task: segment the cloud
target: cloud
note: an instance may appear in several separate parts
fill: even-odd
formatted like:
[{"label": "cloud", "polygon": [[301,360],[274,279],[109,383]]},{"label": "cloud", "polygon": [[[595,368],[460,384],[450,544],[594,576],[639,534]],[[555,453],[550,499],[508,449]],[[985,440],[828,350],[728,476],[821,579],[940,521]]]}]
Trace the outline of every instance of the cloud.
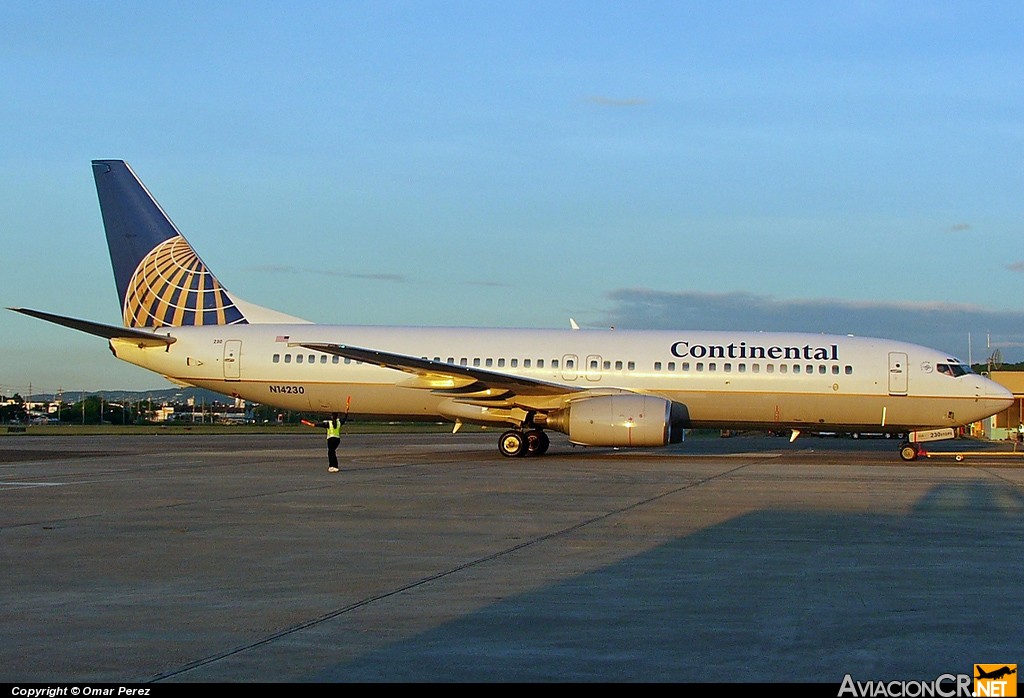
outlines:
[{"label": "cloud", "polygon": [[960,223],[949,226],[946,231],[951,233],[964,232],[972,229],[972,225],[968,223]]},{"label": "cloud", "polygon": [[298,267],[283,265],[258,265],[256,266],[245,267],[245,271],[258,273],[261,274],[298,274],[302,272]]},{"label": "cloud", "polygon": [[247,267],[246,271],[262,274],[316,275],[332,277],[350,278],[398,283],[408,283],[408,278],[402,275],[383,273],[362,274],[318,269],[304,268],[282,265],[260,265]]},{"label": "cloud", "polygon": [[1019,261],[1006,265],[1006,269],[1016,272],[1024,272],[1024,261]]},{"label": "cloud", "polygon": [[631,107],[644,106],[648,104],[647,100],[639,98],[633,98],[617,99],[604,96],[595,95],[586,97],[585,101],[592,104],[608,107]]},{"label": "cloud", "polygon": [[483,287],[504,288],[515,288],[515,285],[507,282],[487,281],[467,281],[467,285]]},{"label": "cloud", "polygon": [[880,337],[917,343],[958,354],[967,360],[969,349],[976,362],[987,352],[986,337],[991,336],[993,346],[1015,350],[1003,353],[1007,361],[1024,360],[1024,353],[1018,345],[1024,344],[1024,311],[1000,311],[972,305],[938,302],[898,302],[815,299],[780,300],[773,297],[745,292],[711,293],[696,291],[667,292],[635,288],[615,290],[606,295],[612,306],[597,324],[627,328],[712,330],[795,331]]},{"label": "cloud", "polygon": [[[381,281],[399,284],[410,283],[410,279],[405,275],[388,273],[361,273],[305,268],[283,265],[259,265],[246,267],[246,271],[264,274],[315,275],[376,281]],[[482,287],[505,288],[515,288],[514,284],[504,282],[483,280],[485,281],[465,281],[466,285]]]},{"label": "cloud", "polygon": [[352,278],[381,281],[387,281],[397,283],[405,283],[409,280],[404,275],[379,273],[373,274],[361,274],[349,273],[343,275]]}]

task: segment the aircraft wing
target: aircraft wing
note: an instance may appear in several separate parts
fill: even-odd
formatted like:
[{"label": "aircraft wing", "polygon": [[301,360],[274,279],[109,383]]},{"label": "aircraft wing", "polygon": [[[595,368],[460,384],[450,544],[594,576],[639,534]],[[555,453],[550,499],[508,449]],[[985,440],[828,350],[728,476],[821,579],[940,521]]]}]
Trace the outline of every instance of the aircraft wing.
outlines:
[{"label": "aircraft wing", "polygon": [[166,346],[178,341],[169,334],[163,335],[150,331],[103,324],[44,312],[25,308],[7,308],[13,311],[108,339],[122,339],[129,340],[142,346]]},{"label": "aircraft wing", "polygon": [[584,388],[564,385],[468,366],[456,365],[423,358],[340,344],[291,342],[288,346],[298,346],[404,372],[413,376],[413,380],[402,385],[455,395],[461,394],[500,399],[512,395],[528,397],[548,397],[583,392]]}]

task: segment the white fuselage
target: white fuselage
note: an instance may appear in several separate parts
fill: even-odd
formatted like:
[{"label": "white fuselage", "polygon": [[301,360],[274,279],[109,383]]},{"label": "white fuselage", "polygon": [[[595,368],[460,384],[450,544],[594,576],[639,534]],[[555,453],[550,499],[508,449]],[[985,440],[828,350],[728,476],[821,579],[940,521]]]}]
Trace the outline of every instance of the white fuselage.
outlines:
[{"label": "white fuselage", "polygon": [[[285,409],[320,412],[343,411],[349,403],[353,415],[511,423],[507,411],[465,407],[439,383],[407,373],[304,348],[299,343],[330,343],[374,349],[527,378],[587,391],[581,395],[625,391],[660,396],[685,406],[686,427],[832,429],[899,431],[965,425],[1005,408],[1013,396],[992,381],[972,373],[956,376],[939,368],[961,363],[946,354],[914,344],[872,338],[794,333],[675,331],[487,329],[349,326],[302,324],[254,324],[165,328],[178,340],[169,346],[141,348],[128,339],[111,341],[117,357],[181,382]],[[519,398],[517,408],[545,410],[557,406],[548,397]]]}]

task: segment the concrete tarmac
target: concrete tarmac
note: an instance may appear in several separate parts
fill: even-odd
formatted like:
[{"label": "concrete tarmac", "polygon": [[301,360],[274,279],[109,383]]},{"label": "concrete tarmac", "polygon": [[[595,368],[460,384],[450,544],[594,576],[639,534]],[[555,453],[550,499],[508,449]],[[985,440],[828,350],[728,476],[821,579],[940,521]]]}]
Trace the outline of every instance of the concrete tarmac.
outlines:
[{"label": "concrete tarmac", "polygon": [[[971,674],[974,663],[1024,663],[1020,628],[1024,613],[1024,461],[976,452],[960,463],[948,458],[902,463],[894,441],[756,437],[692,439],[671,449],[632,451],[573,448],[558,434],[543,458],[506,459],[496,449],[497,435],[344,435],[341,473],[327,473],[324,436],[304,435],[1,437],[0,449],[0,682],[841,682],[846,673],[859,681],[932,680],[944,673]],[[1008,445],[967,444],[983,450]]]}]

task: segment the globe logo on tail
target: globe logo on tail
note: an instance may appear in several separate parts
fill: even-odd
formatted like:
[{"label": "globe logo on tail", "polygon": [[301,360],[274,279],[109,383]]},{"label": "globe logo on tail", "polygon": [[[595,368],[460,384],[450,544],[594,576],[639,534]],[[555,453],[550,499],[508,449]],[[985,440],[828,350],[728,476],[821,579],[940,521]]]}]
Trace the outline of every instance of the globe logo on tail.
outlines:
[{"label": "globe logo on tail", "polygon": [[155,246],[139,263],[128,285],[123,310],[124,325],[128,327],[146,327],[242,324],[248,322],[221,284],[206,267],[183,236],[176,235]]}]

